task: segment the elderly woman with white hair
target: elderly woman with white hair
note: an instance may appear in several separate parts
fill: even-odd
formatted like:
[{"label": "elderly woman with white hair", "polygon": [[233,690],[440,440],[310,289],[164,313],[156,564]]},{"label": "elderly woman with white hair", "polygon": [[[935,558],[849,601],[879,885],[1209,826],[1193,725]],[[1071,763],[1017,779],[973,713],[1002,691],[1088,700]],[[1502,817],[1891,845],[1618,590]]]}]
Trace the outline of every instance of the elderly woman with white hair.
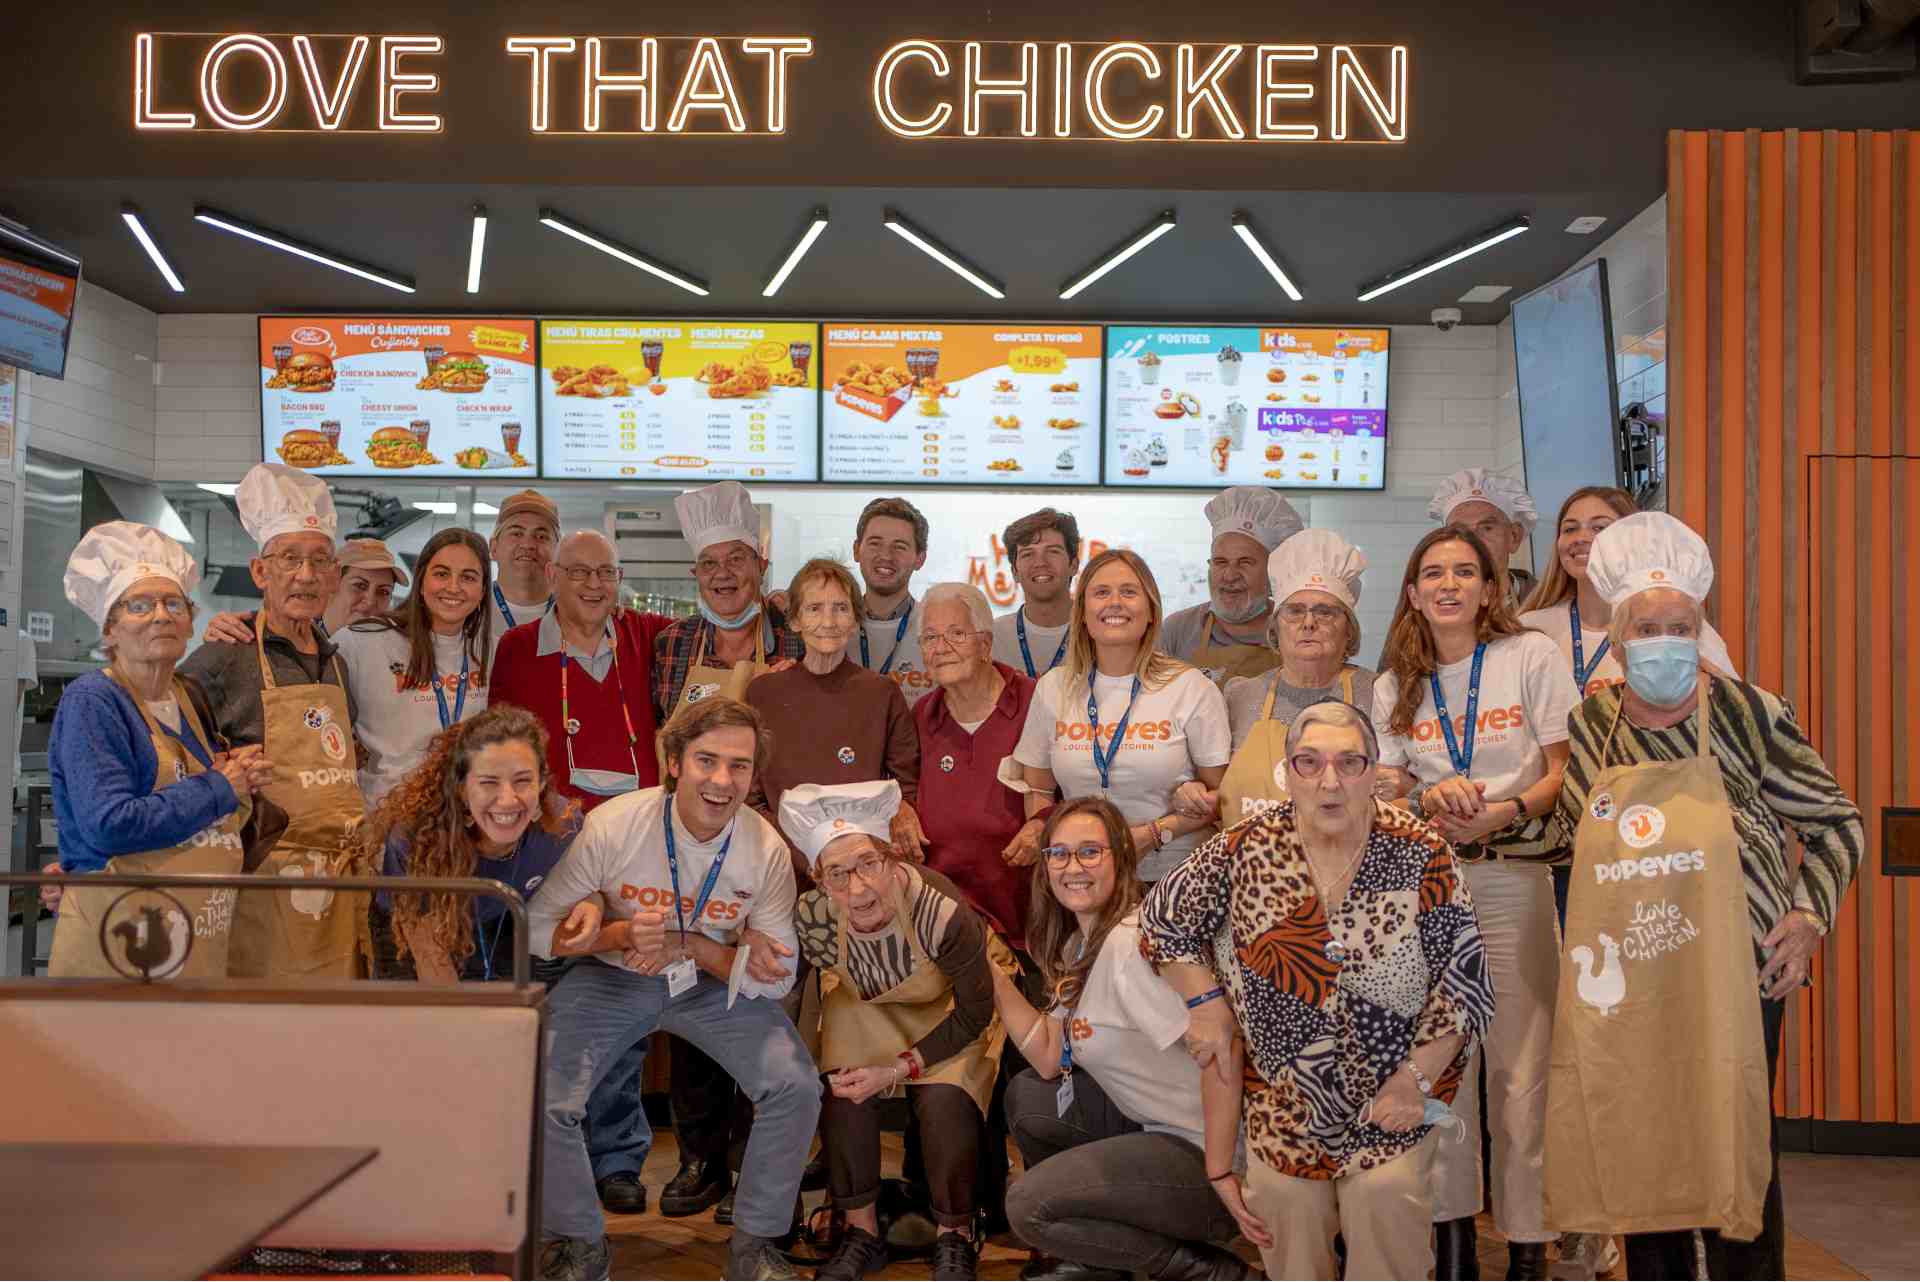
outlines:
[{"label": "elderly woman with white hair", "polygon": [[[1784,1277],[1784,1224],[1770,1096],[1786,996],[1809,981],[1810,961],[1836,914],[1866,848],[1862,818],[1778,695],[1702,667],[1703,609],[1714,576],[1708,547],[1690,528],[1663,512],[1624,516],[1594,538],[1586,569],[1589,582],[1611,607],[1610,635],[1627,680],[1592,693],[1571,717],[1571,751],[1555,820],[1572,841],[1574,866],[1552,1052],[1546,1180],[1550,1218],[1563,1230],[1626,1234],[1630,1277],[1693,1277],[1692,1229],[1704,1228],[1708,1271],[1715,1278]],[[1796,865],[1789,849],[1789,830],[1805,851]]]}]

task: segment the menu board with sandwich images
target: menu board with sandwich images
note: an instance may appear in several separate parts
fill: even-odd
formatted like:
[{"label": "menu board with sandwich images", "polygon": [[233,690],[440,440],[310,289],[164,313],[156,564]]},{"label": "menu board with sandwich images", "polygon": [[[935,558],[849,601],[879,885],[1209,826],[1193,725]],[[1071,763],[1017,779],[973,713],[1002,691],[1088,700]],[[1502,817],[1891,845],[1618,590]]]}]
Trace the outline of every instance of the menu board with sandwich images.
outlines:
[{"label": "menu board with sandwich images", "polygon": [[720,479],[815,482],[818,478],[818,325],[809,323],[714,320],[557,320],[541,323],[541,405],[545,436],[544,475],[555,477],[662,479],[691,483]]},{"label": "menu board with sandwich images", "polygon": [[899,484],[1092,485],[1099,482],[1099,395],[1101,331],[1098,325],[1010,324],[893,325],[828,323],[824,330],[823,473],[827,481]]},{"label": "menu board with sandwich images", "polygon": [[1237,485],[1309,489],[1382,489],[1385,484],[1389,330],[1381,328],[1162,326],[1108,329],[1106,365],[1106,482],[1111,485],[1223,487]]},{"label": "menu board with sandwich images", "polygon": [[264,457],[325,475],[407,473],[415,476],[489,478],[533,477],[537,471],[534,321],[508,318],[342,317],[262,317],[259,323]]}]

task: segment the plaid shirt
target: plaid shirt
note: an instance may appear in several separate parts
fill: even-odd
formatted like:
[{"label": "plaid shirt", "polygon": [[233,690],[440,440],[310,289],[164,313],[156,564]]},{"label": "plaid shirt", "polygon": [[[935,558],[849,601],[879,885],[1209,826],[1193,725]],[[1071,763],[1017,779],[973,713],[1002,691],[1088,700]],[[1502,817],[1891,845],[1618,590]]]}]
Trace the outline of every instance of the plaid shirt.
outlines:
[{"label": "plaid shirt", "polygon": [[[710,653],[715,627],[703,617],[696,615],[678,621],[660,633],[655,641],[652,681],[652,698],[658,724],[664,727],[679,701],[691,668]],[[766,656],[769,662],[781,658],[799,659],[804,653],[804,642],[798,632],[790,629],[785,616],[767,604],[755,624],[772,633]]]}]

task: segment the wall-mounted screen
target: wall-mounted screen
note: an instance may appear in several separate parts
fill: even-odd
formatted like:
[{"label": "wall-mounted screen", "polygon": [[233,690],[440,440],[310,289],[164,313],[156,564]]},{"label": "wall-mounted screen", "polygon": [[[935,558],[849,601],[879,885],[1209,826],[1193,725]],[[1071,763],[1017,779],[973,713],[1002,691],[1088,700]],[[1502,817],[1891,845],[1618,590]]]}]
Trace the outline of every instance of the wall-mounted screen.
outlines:
[{"label": "wall-mounted screen", "polygon": [[534,321],[526,319],[469,317],[263,317],[258,322],[264,458],[326,475],[405,474],[415,476],[503,479],[536,476],[539,447],[536,417]]},{"label": "wall-mounted screen", "polygon": [[56,379],[63,379],[80,274],[79,264],[36,253],[11,249],[0,253],[0,362]]},{"label": "wall-mounted screen", "polygon": [[824,326],[823,479],[878,484],[1093,485],[1099,482],[1099,397],[1101,329],[1098,325],[828,323]]},{"label": "wall-mounted screen", "polygon": [[544,475],[557,478],[669,480],[694,485],[719,480],[818,481],[818,326],[812,323],[717,320],[555,320],[541,322],[541,405],[545,436]]},{"label": "wall-mounted screen", "polygon": [[1238,485],[1307,489],[1380,489],[1385,486],[1389,331],[1383,327],[1170,326],[1108,327],[1106,354],[1106,483],[1112,485],[1224,487]]}]

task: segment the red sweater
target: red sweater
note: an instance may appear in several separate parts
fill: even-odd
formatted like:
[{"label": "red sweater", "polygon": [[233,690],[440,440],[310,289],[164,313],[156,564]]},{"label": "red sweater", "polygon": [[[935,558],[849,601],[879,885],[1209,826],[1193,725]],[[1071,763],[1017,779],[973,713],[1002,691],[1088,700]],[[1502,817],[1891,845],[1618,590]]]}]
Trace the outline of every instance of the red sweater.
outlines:
[{"label": "red sweater", "polygon": [[[574,763],[580,767],[624,773],[637,769],[640,790],[659,784],[654,745],[657,729],[651,705],[650,680],[654,638],[674,621],[663,616],[620,609],[612,615],[617,662],[608,669],[604,683],[596,681],[576,659],[567,668],[569,710],[581,727],[573,742]],[[501,639],[491,671],[490,705],[513,704],[532,712],[546,727],[549,737],[549,767],[558,789],[590,811],[608,798],[577,789],[571,781],[561,705],[561,651],[538,655],[540,619],[514,627]],[[619,711],[622,692],[637,740],[629,756],[626,723]]]}]

